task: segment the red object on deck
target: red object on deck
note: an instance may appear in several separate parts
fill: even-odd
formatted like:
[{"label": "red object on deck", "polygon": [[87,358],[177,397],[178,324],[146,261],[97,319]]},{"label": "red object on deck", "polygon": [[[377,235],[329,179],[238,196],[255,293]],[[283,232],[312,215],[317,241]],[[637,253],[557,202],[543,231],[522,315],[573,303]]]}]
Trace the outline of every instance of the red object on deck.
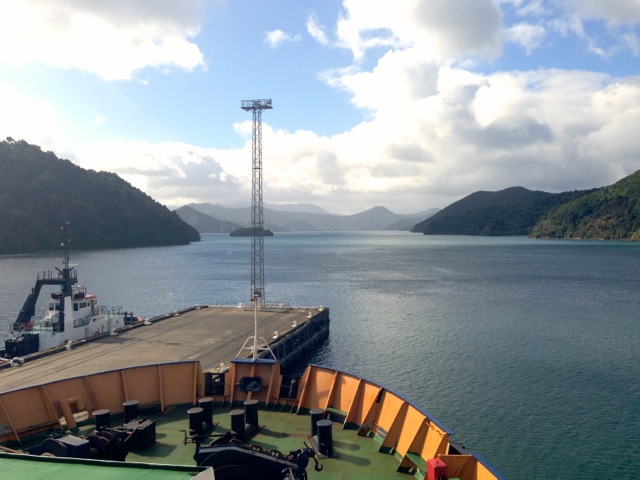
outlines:
[{"label": "red object on deck", "polygon": [[427,476],[428,480],[448,480],[448,469],[446,465],[441,459],[437,458],[435,459],[429,459],[427,462]]}]

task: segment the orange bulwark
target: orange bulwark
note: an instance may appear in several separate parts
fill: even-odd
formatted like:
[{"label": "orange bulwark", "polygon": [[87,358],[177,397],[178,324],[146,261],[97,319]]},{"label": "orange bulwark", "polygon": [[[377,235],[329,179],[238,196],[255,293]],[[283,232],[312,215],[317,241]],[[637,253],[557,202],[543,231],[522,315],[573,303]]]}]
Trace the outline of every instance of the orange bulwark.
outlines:
[{"label": "orange bulwark", "polygon": [[[281,376],[279,362],[266,360],[256,362],[235,359],[228,372],[216,373],[219,388],[210,390],[199,362],[190,361],[134,367],[61,380],[41,385],[0,393],[0,442],[18,449],[23,448],[38,434],[89,423],[97,411],[108,408],[114,416],[124,413],[124,402],[136,399],[142,409],[157,411],[162,423],[181,408],[190,408],[206,395],[213,398],[220,425],[226,424],[229,410],[248,400],[257,400],[269,422],[267,439],[256,437],[251,443],[270,445],[277,437],[286,442],[278,448],[282,451],[292,447],[286,441],[295,441],[301,444],[306,435],[296,433],[297,424],[309,425],[309,411],[320,409],[333,427],[337,453],[334,458],[325,459],[325,472],[309,472],[309,478],[331,478],[338,468],[350,468],[350,476],[341,478],[407,478],[407,474],[419,479],[428,479],[429,462],[436,458],[445,463],[449,479],[476,480],[491,480],[503,478],[475,454],[459,453],[450,443],[448,429],[403,398],[376,384],[353,375],[319,366],[308,366],[296,389],[282,388],[288,380]],[[182,459],[174,461],[167,457],[160,458],[161,463],[182,464],[193,452],[188,452]],[[372,467],[377,468],[380,458],[385,470],[372,475]],[[353,451],[366,456],[366,462],[356,462]],[[171,432],[180,432],[179,427],[173,427]],[[181,444],[176,450],[188,448]],[[171,433],[162,435],[168,440]]]},{"label": "orange bulwark", "polygon": [[[450,433],[434,419],[398,395],[374,383],[347,373],[320,366],[309,366],[302,377],[296,398],[291,400],[279,397],[281,377],[278,364],[274,362],[265,362],[260,365],[247,361],[234,361],[228,374],[224,394],[220,400],[224,403],[237,404],[249,399],[257,399],[272,408],[283,409],[290,408],[298,414],[308,413],[311,409],[322,409],[345,430],[354,430],[357,436],[371,438],[380,443],[379,453],[392,455],[399,460],[398,472],[411,474],[417,478],[426,478],[427,459],[440,458],[447,465],[449,479],[458,478],[462,480],[491,480],[502,478],[490,466],[475,454],[459,454],[449,442]],[[243,376],[260,378],[263,387],[257,395],[251,392],[243,393],[240,388],[240,380]]]}]

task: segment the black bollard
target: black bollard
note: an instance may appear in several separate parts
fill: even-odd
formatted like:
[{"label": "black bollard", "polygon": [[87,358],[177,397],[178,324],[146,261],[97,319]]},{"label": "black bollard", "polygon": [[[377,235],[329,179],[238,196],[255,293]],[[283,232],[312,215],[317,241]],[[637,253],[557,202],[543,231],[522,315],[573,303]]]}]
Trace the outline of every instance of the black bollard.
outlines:
[{"label": "black bollard", "polygon": [[205,425],[205,429],[210,429],[213,424],[213,397],[204,397],[198,400],[199,407],[203,408],[203,421]]},{"label": "black bollard", "polygon": [[231,430],[236,433],[237,438],[243,442],[245,438],[245,411],[241,409],[236,409],[229,412],[231,419]]},{"label": "black bollard", "polygon": [[246,424],[251,426],[258,427],[258,400],[253,399],[244,401],[245,414]]},{"label": "black bollard", "polygon": [[318,408],[310,409],[311,421],[311,435],[312,437],[317,435],[317,421],[324,419],[325,412],[324,409]]},{"label": "black bollard", "polygon": [[96,430],[100,430],[106,428],[110,428],[110,409],[101,409],[93,412],[95,420],[95,426]]},{"label": "black bollard", "polygon": [[327,419],[317,421],[317,430],[318,428],[317,438],[318,448],[320,453],[328,457],[334,456],[333,455],[332,428],[332,421]]},{"label": "black bollard", "polygon": [[200,407],[192,407],[187,412],[189,416],[189,427],[190,435],[194,435],[198,436],[203,434],[203,409]]},{"label": "black bollard", "polygon": [[138,410],[139,400],[128,400],[123,403],[124,409],[124,423],[128,423],[138,417]]}]

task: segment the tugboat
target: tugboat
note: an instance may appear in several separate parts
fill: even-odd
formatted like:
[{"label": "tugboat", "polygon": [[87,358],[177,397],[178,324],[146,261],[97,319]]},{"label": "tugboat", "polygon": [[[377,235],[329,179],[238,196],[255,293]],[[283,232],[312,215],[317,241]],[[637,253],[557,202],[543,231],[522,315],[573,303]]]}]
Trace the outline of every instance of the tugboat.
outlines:
[{"label": "tugboat", "polygon": [[[77,273],[69,262],[68,241],[63,243],[65,250],[62,269],[56,267],[57,274],[51,271],[42,271],[38,273],[36,284],[27,298],[15,322],[10,326],[11,332],[10,337],[5,340],[4,356],[19,363],[23,361],[23,357],[41,351],[65,345],[69,346],[74,342],[110,333],[114,330],[139,321],[132,313],[122,312],[122,307],[109,307],[98,305],[98,296],[86,293],[86,288],[78,284]],[[60,291],[52,293],[46,305],[43,319],[34,320],[36,306],[41,289],[46,285],[60,285]]]}]

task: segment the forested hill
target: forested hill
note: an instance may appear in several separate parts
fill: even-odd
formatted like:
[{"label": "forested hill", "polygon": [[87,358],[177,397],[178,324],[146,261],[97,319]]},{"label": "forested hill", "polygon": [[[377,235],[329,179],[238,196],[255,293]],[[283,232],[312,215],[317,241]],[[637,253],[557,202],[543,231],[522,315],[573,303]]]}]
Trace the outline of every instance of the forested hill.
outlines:
[{"label": "forested hill", "polygon": [[570,238],[593,239],[630,240],[640,240],[640,170],[610,186],[603,187],[593,192],[554,209],[534,227],[531,236],[538,238]]},{"label": "forested hill", "polygon": [[522,187],[513,187],[495,192],[478,191],[448,206],[429,218],[415,225],[411,231],[427,234],[480,235],[491,236],[518,235],[526,235],[530,234],[534,225],[555,206],[566,203],[585,194],[590,191],[575,191],[556,194],[539,191],[532,191]]},{"label": "forested hill", "polygon": [[0,143],[0,254],[29,252],[59,249],[61,240],[59,233],[60,227],[66,220],[71,224],[72,249],[116,248],[184,244],[200,239],[199,232],[181,220],[179,216],[114,174],[83,169],[69,161],[60,159],[50,152],[44,152],[37,146],[8,138]]}]

